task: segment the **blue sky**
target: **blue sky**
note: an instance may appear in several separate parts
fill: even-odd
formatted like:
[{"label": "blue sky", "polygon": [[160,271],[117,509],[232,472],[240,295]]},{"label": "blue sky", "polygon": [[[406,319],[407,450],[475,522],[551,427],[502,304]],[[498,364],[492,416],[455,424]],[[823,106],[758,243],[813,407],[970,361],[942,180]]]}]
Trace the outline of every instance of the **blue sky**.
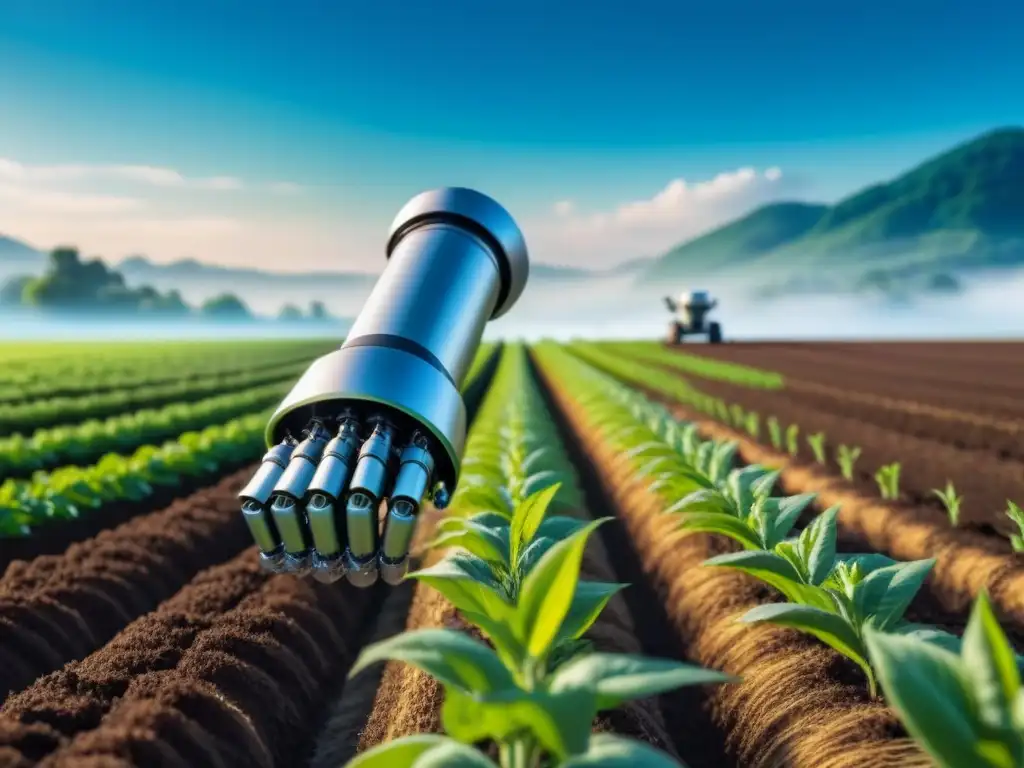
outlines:
[{"label": "blue sky", "polygon": [[900,171],[949,145],[995,126],[1024,123],[1024,52],[1020,45],[1024,3],[900,0],[851,4],[762,0],[699,2],[349,2],[5,0],[0,13],[0,230],[44,246],[66,241],[116,259],[137,251],[163,261],[184,257],[281,269],[342,268],[377,270],[389,219],[409,196],[432,185],[472,185],[497,197],[520,219],[537,260],[602,265],[656,252],[773,198],[830,200]]}]

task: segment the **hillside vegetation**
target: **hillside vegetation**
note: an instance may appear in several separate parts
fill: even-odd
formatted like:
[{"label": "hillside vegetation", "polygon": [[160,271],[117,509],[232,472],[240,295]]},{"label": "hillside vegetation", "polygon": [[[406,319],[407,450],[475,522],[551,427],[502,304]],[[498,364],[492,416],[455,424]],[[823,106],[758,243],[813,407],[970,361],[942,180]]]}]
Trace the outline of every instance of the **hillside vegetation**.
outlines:
[{"label": "hillside vegetation", "polygon": [[944,273],[999,267],[1024,265],[1024,128],[1008,128],[990,132],[926,162],[893,180],[869,187],[830,206],[790,203],[771,204],[699,238],[677,246],[659,258],[643,276],[644,280],[684,279],[692,275],[736,268],[771,271],[774,287],[885,287],[894,281],[918,280],[923,285],[949,286]]}]

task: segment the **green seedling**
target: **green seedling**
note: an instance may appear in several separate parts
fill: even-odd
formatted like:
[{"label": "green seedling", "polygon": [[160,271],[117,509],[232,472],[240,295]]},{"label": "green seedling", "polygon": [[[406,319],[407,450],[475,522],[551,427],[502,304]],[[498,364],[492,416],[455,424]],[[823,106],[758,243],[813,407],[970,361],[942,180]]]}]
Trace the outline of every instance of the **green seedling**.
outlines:
[{"label": "green seedling", "polygon": [[899,498],[899,484],[901,465],[897,462],[893,462],[878,469],[874,476],[879,488],[881,497],[887,500],[895,500]]},{"label": "green seedling", "polygon": [[799,453],[799,445],[798,441],[799,435],[799,426],[796,424],[790,424],[786,430],[786,445],[787,453],[792,457],[797,457]]},{"label": "green seedling", "polygon": [[943,490],[933,489],[932,493],[938,497],[942,502],[946,510],[950,522],[954,527],[959,524],[960,514],[963,497],[957,495],[953,482],[948,480]]},{"label": "green seedling", "polygon": [[749,412],[746,417],[745,424],[745,428],[747,432],[755,441],[759,439],[760,431],[760,416],[755,412]]},{"label": "green seedling", "polygon": [[1021,685],[1020,664],[1005,634],[998,624],[986,593],[982,591],[975,602],[958,652],[938,647],[914,637],[870,629],[865,634],[869,655],[888,703],[897,713],[909,733],[928,753],[940,768],[1013,768],[1024,765],[1024,692]]},{"label": "green seedling", "polygon": [[836,459],[838,465],[839,465],[842,477],[848,481],[853,481],[854,466],[863,451],[860,447],[854,446],[840,445],[837,450]]},{"label": "green seedling", "polygon": [[806,436],[807,442],[813,453],[816,462],[822,465],[826,464],[825,434],[821,432]]},{"label": "green seedling", "polygon": [[773,448],[778,451],[782,449],[783,441],[781,426],[778,420],[775,416],[771,416],[766,421],[770,442]]},{"label": "green seedling", "polygon": [[731,424],[734,428],[741,429],[745,424],[746,414],[741,406],[734,404],[730,406]]},{"label": "green seedling", "polygon": [[1015,552],[1024,553],[1024,510],[1018,505],[1008,499],[1007,504],[1008,506],[1006,514],[1019,528],[1019,533],[1013,533],[1010,537],[1011,546]]}]

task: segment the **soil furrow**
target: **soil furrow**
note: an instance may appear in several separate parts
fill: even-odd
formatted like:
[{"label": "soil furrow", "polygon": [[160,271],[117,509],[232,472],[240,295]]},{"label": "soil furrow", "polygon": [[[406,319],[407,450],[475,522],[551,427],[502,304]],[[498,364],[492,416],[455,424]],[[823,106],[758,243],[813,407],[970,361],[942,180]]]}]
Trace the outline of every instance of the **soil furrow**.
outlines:
[{"label": "soil furrow", "polygon": [[760,768],[862,768],[866,766],[926,766],[932,764],[906,736],[893,713],[882,702],[868,700],[863,680],[852,665],[832,650],[794,631],[768,626],[745,626],[735,620],[748,609],[772,600],[771,591],[752,578],[730,570],[701,567],[709,556],[733,549],[731,543],[718,537],[699,534],[680,537],[674,517],[661,514],[665,506],[634,474],[626,459],[597,433],[589,416],[558,383],[548,378],[548,384],[575,433],[643,559],[648,575],[659,590],[687,656],[704,665],[740,676],[742,683],[714,687],[709,692],[714,720],[727,734],[726,746],[742,765]]},{"label": "soil furrow", "polygon": [[78,766],[84,761],[119,760],[135,764],[228,765],[295,765],[308,752],[313,728],[329,692],[337,686],[355,653],[370,596],[343,583],[329,586],[289,576],[271,576],[260,570],[253,548],[230,562],[206,571],[158,610],[139,619],[96,653],[40,680],[30,688],[8,700],[1,715],[26,729],[17,745],[30,744],[34,727],[49,726],[52,747],[42,766]]},{"label": "soil furrow", "polygon": [[[891,428],[868,422],[862,415],[844,412],[850,404],[843,404],[844,413],[831,413],[809,405],[802,395],[751,389],[703,379],[697,385],[700,391],[759,414],[761,418],[761,441],[768,441],[765,419],[775,416],[782,425],[797,424],[800,428],[799,458],[810,463],[814,458],[805,436],[824,431],[829,464],[835,467],[835,452],[839,444],[860,447],[862,452],[855,466],[854,486],[865,495],[879,495],[874,474],[879,467],[895,461],[901,465],[900,484],[901,499],[940,520],[946,519],[945,511],[932,489],[943,489],[949,480],[964,498],[960,525],[989,534],[997,534],[1004,538],[1015,529],[1005,514],[1007,500],[1024,499],[1024,462],[1000,458],[992,449],[972,450],[896,431],[894,420],[888,419]],[[950,424],[948,428],[954,433],[962,427]]]},{"label": "soil furrow", "polygon": [[953,528],[931,514],[908,508],[886,505],[856,492],[847,483],[814,467],[797,464],[784,455],[761,446],[736,431],[702,418],[682,406],[673,406],[673,412],[681,419],[695,421],[705,439],[737,441],[739,456],[744,463],[775,467],[780,470],[780,485],[787,494],[815,493],[818,510],[838,505],[841,509],[838,519],[840,537],[846,551],[876,551],[902,561],[936,558],[936,564],[925,584],[925,602],[940,615],[934,617],[936,623],[962,624],[981,589],[987,590],[1003,626],[1019,647],[1024,647],[1024,556],[1010,553],[987,536]]},{"label": "soil furrow", "polygon": [[176,486],[157,486],[153,493],[138,501],[124,500],[107,503],[96,509],[84,510],[79,518],[68,520],[55,520],[34,530],[30,536],[22,538],[0,538],[0,575],[4,575],[16,561],[27,561],[50,555],[61,557],[77,544],[99,536],[152,511],[177,503],[187,504],[203,491],[217,493],[230,481],[236,482],[232,486],[237,493],[255,470],[251,461],[246,461],[245,469],[234,467],[222,467],[212,473],[191,478],[185,478]]},{"label": "soil furrow", "polygon": [[238,509],[236,494],[252,473],[249,469],[224,478],[218,485],[181,500],[164,509],[132,520],[99,536],[71,546],[65,553],[12,563],[0,580],[0,652],[16,659],[16,663],[0,666],[0,699],[69,661],[79,659],[103,645],[137,617],[146,614],[183,587],[200,571],[235,555],[251,543]]}]

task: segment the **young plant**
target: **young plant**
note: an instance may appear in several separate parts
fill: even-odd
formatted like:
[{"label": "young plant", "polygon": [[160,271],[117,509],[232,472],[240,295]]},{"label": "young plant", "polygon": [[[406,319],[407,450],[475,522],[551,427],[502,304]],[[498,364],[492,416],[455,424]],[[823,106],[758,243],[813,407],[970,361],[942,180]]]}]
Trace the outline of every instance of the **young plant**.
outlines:
[{"label": "young plant", "polygon": [[896,500],[899,496],[899,482],[901,466],[898,462],[893,462],[878,469],[874,476],[879,488],[882,498],[888,500]]},{"label": "young plant", "polygon": [[825,434],[821,432],[806,436],[807,442],[815,457],[816,462],[823,465],[826,463],[825,440]]},{"label": "young plant", "polygon": [[790,424],[786,430],[786,445],[788,454],[794,458],[798,456],[799,450],[799,445],[798,441],[799,435],[799,425],[795,424]]},{"label": "young plant", "polygon": [[734,428],[740,429],[744,426],[746,415],[741,406],[734,404],[730,406],[731,424]]},{"label": "young plant", "polygon": [[[443,565],[408,575],[440,590],[465,617],[486,635],[494,649],[463,633],[446,629],[430,629],[404,633],[365,648],[354,664],[350,677],[376,662],[392,660],[410,663],[439,680],[445,691],[441,717],[446,736],[417,735],[387,742],[357,757],[350,765],[404,768],[426,764],[531,768],[542,763],[556,766],[673,765],[667,756],[637,741],[613,736],[591,737],[593,717],[627,701],[654,696],[680,686],[732,681],[728,675],[671,660],[621,654],[582,652],[567,654],[558,652],[591,627],[610,596],[606,588],[578,579],[587,538],[606,518],[586,523],[551,545],[526,569],[512,601],[491,577],[490,562],[467,551],[445,558]],[[545,512],[554,494],[548,488],[529,497],[514,510],[509,527],[509,547],[523,555],[544,537]],[[497,764],[470,746],[490,739],[499,745],[500,760]]]},{"label": "young plant", "polygon": [[767,419],[766,423],[769,435],[771,446],[777,451],[782,450],[783,440],[781,426],[778,420],[774,415]]},{"label": "young plant", "polygon": [[954,527],[959,524],[960,514],[963,497],[957,495],[955,488],[952,482],[947,480],[946,486],[943,490],[933,489],[932,493],[938,497],[942,502],[946,510],[950,522]]},{"label": "young plant", "polygon": [[929,754],[941,768],[1013,768],[1024,765],[1024,697],[1018,659],[998,624],[986,593],[982,592],[977,598],[965,631],[960,652],[956,653],[910,637],[890,634],[872,629],[865,633],[870,658],[888,702],[896,711],[909,733]]},{"label": "young plant", "polygon": [[852,482],[853,478],[854,466],[863,451],[860,447],[854,446],[840,445],[837,450],[836,459],[838,465],[839,465],[842,477],[848,481]]},{"label": "young plant", "polygon": [[760,420],[759,415],[755,412],[749,412],[746,416],[745,425],[746,431],[755,441],[759,439],[760,431]]},{"label": "young plant", "polygon": [[1020,533],[1011,534],[1010,539],[1011,545],[1014,551],[1020,553],[1024,553],[1024,509],[1011,501],[1007,500],[1008,507],[1005,514],[1018,526]]}]

